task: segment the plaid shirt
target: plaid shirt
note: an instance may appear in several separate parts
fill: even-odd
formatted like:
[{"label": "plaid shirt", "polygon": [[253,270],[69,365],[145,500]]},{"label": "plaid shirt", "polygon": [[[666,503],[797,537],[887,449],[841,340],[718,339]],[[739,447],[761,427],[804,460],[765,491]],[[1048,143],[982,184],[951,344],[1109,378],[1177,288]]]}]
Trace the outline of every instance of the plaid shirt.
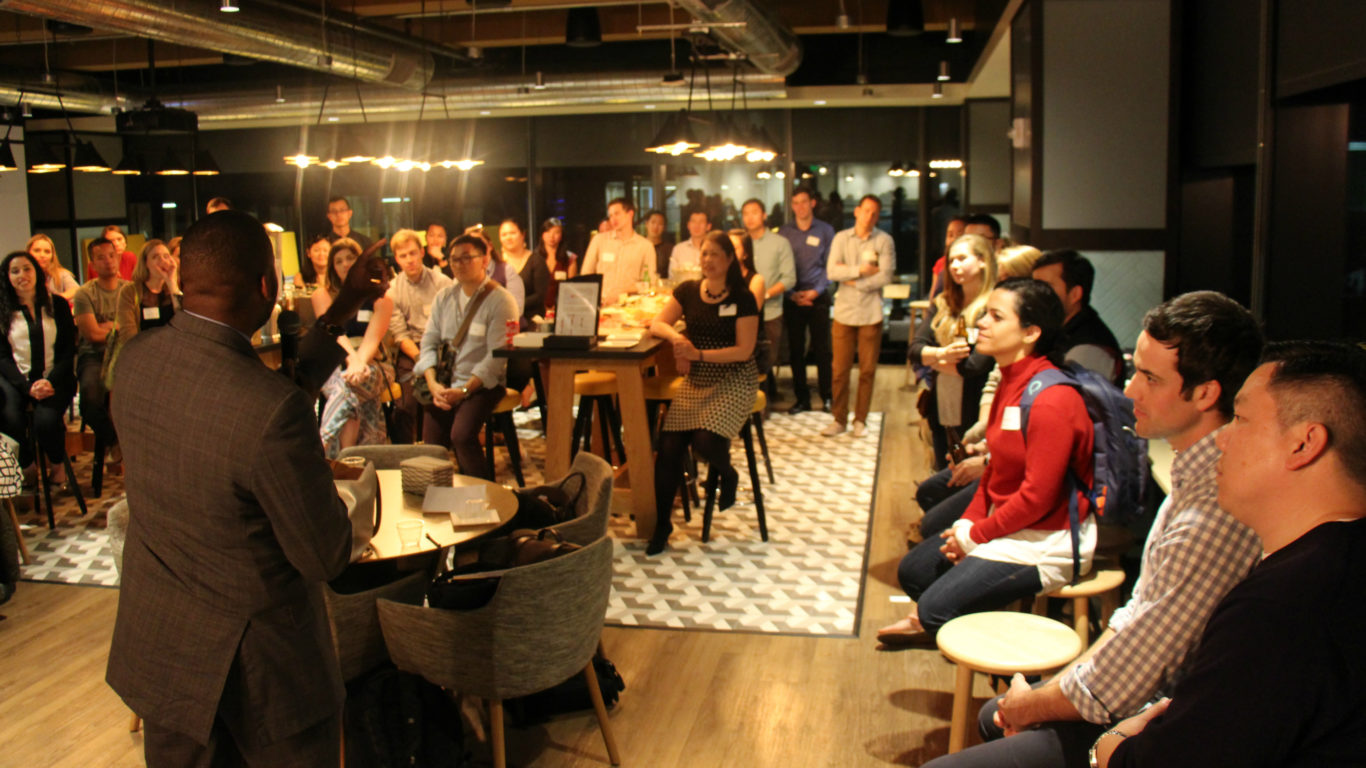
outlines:
[{"label": "plaid shirt", "polygon": [[1171,691],[1195,648],[1208,618],[1227,592],[1240,582],[1261,558],[1262,546],[1257,534],[1218,507],[1215,468],[1220,455],[1213,432],[1174,457],[1172,470],[1172,492],[1160,508],[1144,548],[1142,567],[1130,601],[1112,616],[1110,627],[1116,634],[1087,661],[1071,669],[1060,681],[1064,695],[1087,721],[1103,725],[1129,716],[1163,691]]}]

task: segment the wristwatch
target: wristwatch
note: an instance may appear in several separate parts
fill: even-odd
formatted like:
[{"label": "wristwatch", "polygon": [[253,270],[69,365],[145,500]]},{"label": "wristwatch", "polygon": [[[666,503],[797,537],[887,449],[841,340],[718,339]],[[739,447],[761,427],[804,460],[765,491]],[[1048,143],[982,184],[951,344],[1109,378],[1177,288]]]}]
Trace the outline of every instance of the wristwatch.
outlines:
[{"label": "wristwatch", "polygon": [[342,326],[329,323],[323,318],[319,317],[314,325],[321,329],[326,333],[335,338],[340,336],[345,332]]},{"label": "wristwatch", "polygon": [[1127,739],[1129,735],[1121,731],[1114,729],[1106,731],[1099,736],[1091,747],[1088,753],[1088,763],[1091,768],[1099,768],[1098,756],[1097,752],[1101,740],[1110,735],[1116,735],[1121,737],[1121,739]]}]

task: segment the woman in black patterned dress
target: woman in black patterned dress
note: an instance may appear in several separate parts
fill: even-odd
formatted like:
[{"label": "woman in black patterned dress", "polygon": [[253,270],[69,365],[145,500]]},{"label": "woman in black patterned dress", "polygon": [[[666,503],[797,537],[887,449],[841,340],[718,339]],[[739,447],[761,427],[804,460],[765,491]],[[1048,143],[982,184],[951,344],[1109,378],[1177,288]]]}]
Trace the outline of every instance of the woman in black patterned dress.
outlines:
[{"label": "woman in black patterned dress", "polygon": [[[646,552],[651,556],[665,550],[672,527],[671,517],[673,500],[682,481],[685,450],[690,445],[721,476],[720,509],[728,509],[734,502],[739,475],[729,462],[730,441],[736,436],[752,410],[758,374],[753,357],[759,322],[758,306],[744,281],[732,242],[724,232],[710,232],[703,241],[700,263],[703,278],[680,284],[652,324],[651,333],[672,343],[677,368],[684,376],[663,423],[655,469],[656,527]],[[682,334],[673,327],[682,318],[687,328]]]}]

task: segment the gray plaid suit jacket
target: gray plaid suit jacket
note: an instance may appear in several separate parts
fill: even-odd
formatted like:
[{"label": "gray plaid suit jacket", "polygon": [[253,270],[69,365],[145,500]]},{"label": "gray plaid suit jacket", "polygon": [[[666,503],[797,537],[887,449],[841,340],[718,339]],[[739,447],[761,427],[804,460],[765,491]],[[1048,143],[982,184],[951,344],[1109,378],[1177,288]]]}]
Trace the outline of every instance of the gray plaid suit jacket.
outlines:
[{"label": "gray plaid suit jacket", "polygon": [[168,326],[137,335],[122,352],[116,374],[113,414],[123,447],[130,518],[118,611],[106,679],[133,710],[150,722],[206,742],[216,714],[241,743],[265,746],[338,713],[345,694],[319,587],[348,564],[352,530],[325,460],[311,403],[299,387],[262,364],[246,339],[233,329],[179,311]]}]

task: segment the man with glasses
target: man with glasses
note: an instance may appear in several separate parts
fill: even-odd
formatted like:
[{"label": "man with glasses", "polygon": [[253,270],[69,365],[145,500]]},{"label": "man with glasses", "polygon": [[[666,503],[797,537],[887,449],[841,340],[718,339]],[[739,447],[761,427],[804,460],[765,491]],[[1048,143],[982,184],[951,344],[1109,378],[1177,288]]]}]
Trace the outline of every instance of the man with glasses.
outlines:
[{"label": "man with glasses", "polygon": [[[507,344],[509,326],[515,332],[519,315],[513,295],[486,275],[489,258],[487,241],[468,234],[455,239],[449,260],[457,283],[441,290],[435,297],[421,343],[414,375],[424,377],[433,403],[425,408],[423,442],[446,446],[454,451],[462,474],[493,479],[492,468],[487,466],[479,441],[479,432],[505,393],[506,359],[494,358],[492,351]],[[446,381],[438,377],[437,365],[442,346],[453,345],[454,362]]]},{"label": "man with glasses", "polygon": [[362,233],[356,231],[349,226],[354,213],[345,197],[337,196],[330,199],[327,206],[327,217],[331,225],[331,229],[326,235],[328,241],[334,243],[341,238],[349,238],[357,242],[361,247],[363,251],[369,249],[373,241]]}]

